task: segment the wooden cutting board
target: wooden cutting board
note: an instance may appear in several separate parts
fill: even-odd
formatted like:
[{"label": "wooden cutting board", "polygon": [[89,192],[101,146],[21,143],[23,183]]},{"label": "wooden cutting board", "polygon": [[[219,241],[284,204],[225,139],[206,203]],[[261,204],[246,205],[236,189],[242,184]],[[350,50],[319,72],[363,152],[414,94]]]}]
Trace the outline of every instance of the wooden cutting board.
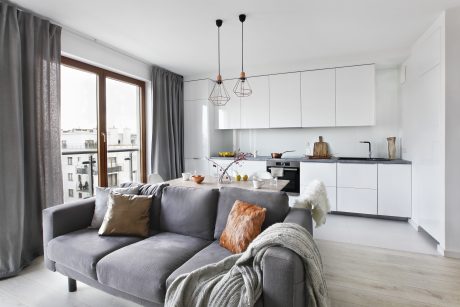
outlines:
[{"label": "wooden cutting board", "polygon": [[321,136],[319,136],[319,141],[314,143],[314,145],[313,156],[316,158],[329,158],[328,148],[328,144],[325,142],[323,142],[323,137]]}]

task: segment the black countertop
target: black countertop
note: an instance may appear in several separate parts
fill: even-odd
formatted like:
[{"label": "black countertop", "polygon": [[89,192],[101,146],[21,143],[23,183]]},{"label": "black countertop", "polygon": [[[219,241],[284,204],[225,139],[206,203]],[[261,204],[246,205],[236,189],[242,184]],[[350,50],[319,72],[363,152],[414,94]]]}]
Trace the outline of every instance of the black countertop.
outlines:
[{"label": "black countertop", "polygon": [[[252,161],[258,161],[277,160],[296,161],[310,163],[343,163],[366,164],[411,164],[411,161],[400,159],[386,160],[365,160],[345,159],[343,158],[339,159],[335,157],[328,159],[310,159],[307,157],[288,157],[281,159],[273,159],[269,156],[259,156],[255,157],[250,157],[245,160]],[[230,160],[234,160],[234,157],[211,157],[211,159]]]}]

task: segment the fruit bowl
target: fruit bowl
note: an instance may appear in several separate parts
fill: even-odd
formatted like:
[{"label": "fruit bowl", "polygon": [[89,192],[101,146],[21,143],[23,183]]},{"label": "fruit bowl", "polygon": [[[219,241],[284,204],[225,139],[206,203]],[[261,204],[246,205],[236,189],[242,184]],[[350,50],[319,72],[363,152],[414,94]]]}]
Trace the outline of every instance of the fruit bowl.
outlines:
[{"label": "fruit bowl", "polygon": [[219,156],[222,157],[233,157],[235,156],[235,152],[218,152]]},{"label": "fruit bowl", "polygon": [[191,177],[193,178],[192,179],[195,183],[200,184],[202,183],[205,178],[204,176],[199,175],[195,175]]}]

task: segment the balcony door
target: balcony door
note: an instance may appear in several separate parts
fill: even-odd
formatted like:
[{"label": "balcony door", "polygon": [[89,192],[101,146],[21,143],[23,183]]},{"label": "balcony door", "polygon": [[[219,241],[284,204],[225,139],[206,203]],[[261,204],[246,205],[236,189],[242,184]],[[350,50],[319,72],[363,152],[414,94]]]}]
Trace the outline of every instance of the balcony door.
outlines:
[{"label": "balcony door", "polygon": [[62,161],[64,196],[65,201],[69,201],[92,196],[96,186],[117,186],[121,183],[129,181],[146,182],[145,131],[145,82],[138,80],[62,56],[61,79],[61,123]]}]

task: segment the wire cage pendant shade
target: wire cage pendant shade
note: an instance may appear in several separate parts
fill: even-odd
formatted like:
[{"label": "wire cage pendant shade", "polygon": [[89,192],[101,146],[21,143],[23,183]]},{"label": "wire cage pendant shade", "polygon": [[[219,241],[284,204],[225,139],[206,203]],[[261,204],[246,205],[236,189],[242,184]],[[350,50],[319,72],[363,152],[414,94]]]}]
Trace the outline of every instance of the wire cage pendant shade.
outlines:
[{"label": "wire cage pendant shade", "polygon": [[223,81],[222,78],[220,70],[220,28],[222,25],[223,21],[219,19],[215,21],[218,29],[218,74],[215,82],[214,83],[213,88],[208,99],[212,103],[216,106],[225,106],[230,99],[230,97],[225,86]]},{"label": "wire cage pendant shade", "polygon": [[241,97],[247,97],[251,95],[252,94],[252,90],[248,80],[245,76],[245,73],[243,72],[240,73],[240,77],[237,81],[233,89],[233,93],[234,92],[236,96]]},{"label": "wire cage pendant shade", "polygon": [[213,103],[216,106],[225,106],[230,99],[230,97],[228,93],[222,80],[222,78],[220,74],[219,74],[216,81],[215,80],[213,88],[209,97],[209,101]]},{"label": "wire cage pendant shade", "polygon": [[239,19],[241,23],[241,72],[239,78],[236,83],[233,89],[234,94],[239,97],[247,97],[251,95],[252,94],[252,90],[248,80],[244,71],[244,30],[243,26],[246,19],[246,15],[244,14],[240,14]]}]

